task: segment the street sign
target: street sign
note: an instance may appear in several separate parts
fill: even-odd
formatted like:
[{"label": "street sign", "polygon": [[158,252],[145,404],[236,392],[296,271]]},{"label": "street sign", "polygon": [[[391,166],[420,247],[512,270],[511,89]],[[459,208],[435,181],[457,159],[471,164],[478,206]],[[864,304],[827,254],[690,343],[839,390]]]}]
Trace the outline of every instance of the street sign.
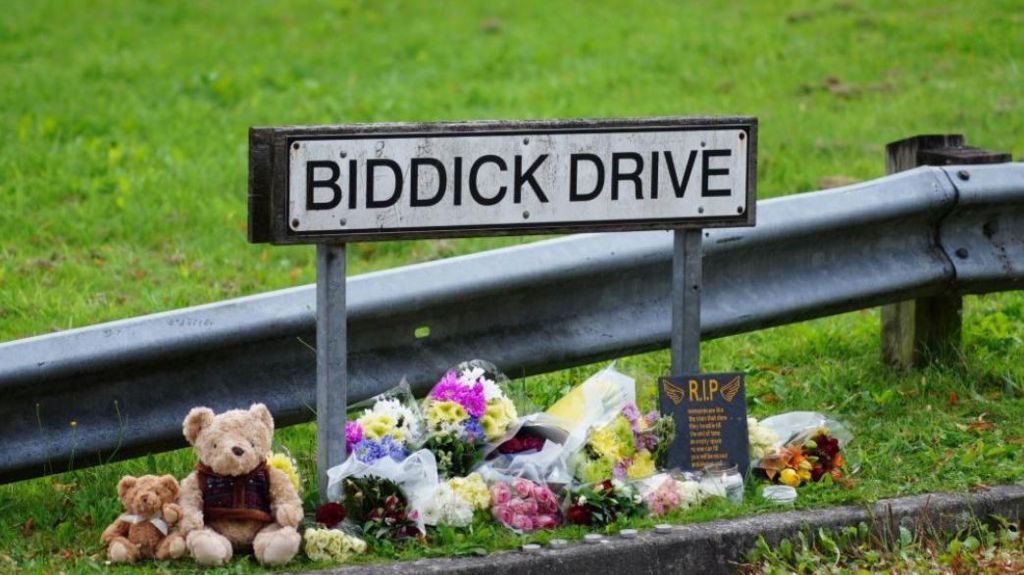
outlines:
[{"label": "street sign", "polygon": [[325,127],[253,128],[250,137],[250,241],[285,244],[444,237],[699,227],[746,226],[754,224],[756,120],[751,118],[666,118],[641,120],[361,125]]},{"label": "street sign", "polygon": [[317,412],[318,480],[321,497],[326,497],[326,470],[345,460],[344,423],[347,399],[346,242],[355,241],[548,233],[674,229],[672,313],[672,374],[699,372],[702,228],[755,225],[757,119],[741,117],[418,124],[388,124],[263,128],[250,129],[249,196],[249,239],[250,243],[317,244]]}]

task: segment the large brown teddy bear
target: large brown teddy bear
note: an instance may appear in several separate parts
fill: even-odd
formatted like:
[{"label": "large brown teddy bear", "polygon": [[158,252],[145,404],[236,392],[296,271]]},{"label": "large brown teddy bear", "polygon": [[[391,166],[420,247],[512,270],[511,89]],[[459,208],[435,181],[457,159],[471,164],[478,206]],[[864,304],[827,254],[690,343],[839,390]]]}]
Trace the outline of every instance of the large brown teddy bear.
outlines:
[{"label": "large brown teddy bear", "polygon": [[179,484],[172,475],[157,476],[145,475],[140,477],[124,476],[119,482],[117,488],[118,496],[126,511],[104,530],[100,540],[107,549],[108,560],[115,563],[131,563],[139,559],[175,559],[184,555],[185,545],[181,535],[171,529],[182,516],[182,510],[176,502],[179,492]]},{"label": "large brown teddy bear", "polygon": [[201,407],[192,409],[183,422],[183,435],[194,447],[199,459],[195,469],[182,483],[179,501],[184,513],[180,528],[186,539],[187,548],[198,564],[206,566],[224,565],[235,552],[252,551],[259,562],[265,565],[280,565],[289,562],[299,550],[301,537],[296,528],[304,517],[301,502],[293,485],[283,472],[266,464],[265,457],[270,449],[274,427],[273,418],[264,404],[254,404],[247,410],[232,410],[216,415],[209,408]]}]

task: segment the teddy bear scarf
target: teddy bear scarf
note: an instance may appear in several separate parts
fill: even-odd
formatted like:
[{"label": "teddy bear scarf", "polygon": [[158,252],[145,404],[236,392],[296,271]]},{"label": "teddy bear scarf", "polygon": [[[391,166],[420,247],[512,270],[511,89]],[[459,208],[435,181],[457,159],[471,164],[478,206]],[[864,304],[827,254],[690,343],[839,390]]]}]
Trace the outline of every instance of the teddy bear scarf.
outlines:
[{"label": "teddy bear scarf", "polygon": [[261,462],[255,469],[246,475],[234,476],[224,476],[214,473],[211,468],[201,463],[196,466],[198,483],[203,496],[203,513],[206,520],[251,520],[265,522],[273,521],[270,511],[270,489],[269,472],[265,462]]}]

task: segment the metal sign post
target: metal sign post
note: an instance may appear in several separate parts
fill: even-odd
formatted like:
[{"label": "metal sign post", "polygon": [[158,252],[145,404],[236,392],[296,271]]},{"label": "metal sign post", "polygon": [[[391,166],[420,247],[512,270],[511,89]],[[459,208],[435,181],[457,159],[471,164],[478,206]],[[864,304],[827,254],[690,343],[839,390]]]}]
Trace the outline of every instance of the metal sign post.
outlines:
[{"label": "metal sign post", "polygon": [[346,456],[345,431],[348,374],[347,369],[346,255],[345,243],[334,244],[326,243],[317,245],[316,269],[317,273],[317,307],[316,311],[317,337],[317,385],[316,389],[317,405],[316,415],[318,452],[317,457],[318,473],[317,477],[320,500],[327,500],[327,477],[325,471],[343,462]]},{"label": "metal sign post", "polygon": [[702,245],[703,229],[698,228],[675,229],[673,255],[671,293],[672,322],[671,343],[671,375],[698,374],[700,370],[702,266]]},{"label": "metal sign post", "polygon": [[699,370],[701,263],[702,228],[755,225],[757,120],[751,117],[489,122],[430,124],[398,124],[254,128],[250,132],[249,239],[250,243],[317,244],[317,392],[318,482],[322,498],[326,493],[326,470],[344,461],[347,381],[345,286],[345,242],[502,235],[674,229],[672,370],[679,373]]}]

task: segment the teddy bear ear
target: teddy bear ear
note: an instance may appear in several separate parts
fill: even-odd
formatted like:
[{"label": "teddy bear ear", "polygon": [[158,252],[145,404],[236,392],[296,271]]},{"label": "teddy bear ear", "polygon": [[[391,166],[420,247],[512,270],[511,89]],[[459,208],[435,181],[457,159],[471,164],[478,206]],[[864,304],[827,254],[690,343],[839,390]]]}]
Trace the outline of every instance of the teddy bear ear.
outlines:
[{"label": "teddy bear ear", "polygon": [[172,497],[176,497],[179,493],[179,484],[177,480],[174,476],[167,474],[169,475],[163,475],[160,479],[161,484],[170,491]]},{"label": "teddy bear ear", "polygon": [[190,410],[183,423],[183,434],[189,443],[194,445],[195,441],[202,429],[210,425],[214,419],[214,414],[211,409],[204,407],[198,407]]},{"label": "teddy bear ear", "polygon": [[118,497],[123,498],[128,491],[133,488],[137,484],[137,480],[135,477],[126,475],[122,477],[117,486]]},{"label": "teddy bear ear", "polygon": [[274,427],[274,423],[273,418],[268,408],[262,403],[256,403],[251,406],[249,410],[251,414],[255,415],[258,419],[264,423],[268,429],[270,433],[273,433]]}]

